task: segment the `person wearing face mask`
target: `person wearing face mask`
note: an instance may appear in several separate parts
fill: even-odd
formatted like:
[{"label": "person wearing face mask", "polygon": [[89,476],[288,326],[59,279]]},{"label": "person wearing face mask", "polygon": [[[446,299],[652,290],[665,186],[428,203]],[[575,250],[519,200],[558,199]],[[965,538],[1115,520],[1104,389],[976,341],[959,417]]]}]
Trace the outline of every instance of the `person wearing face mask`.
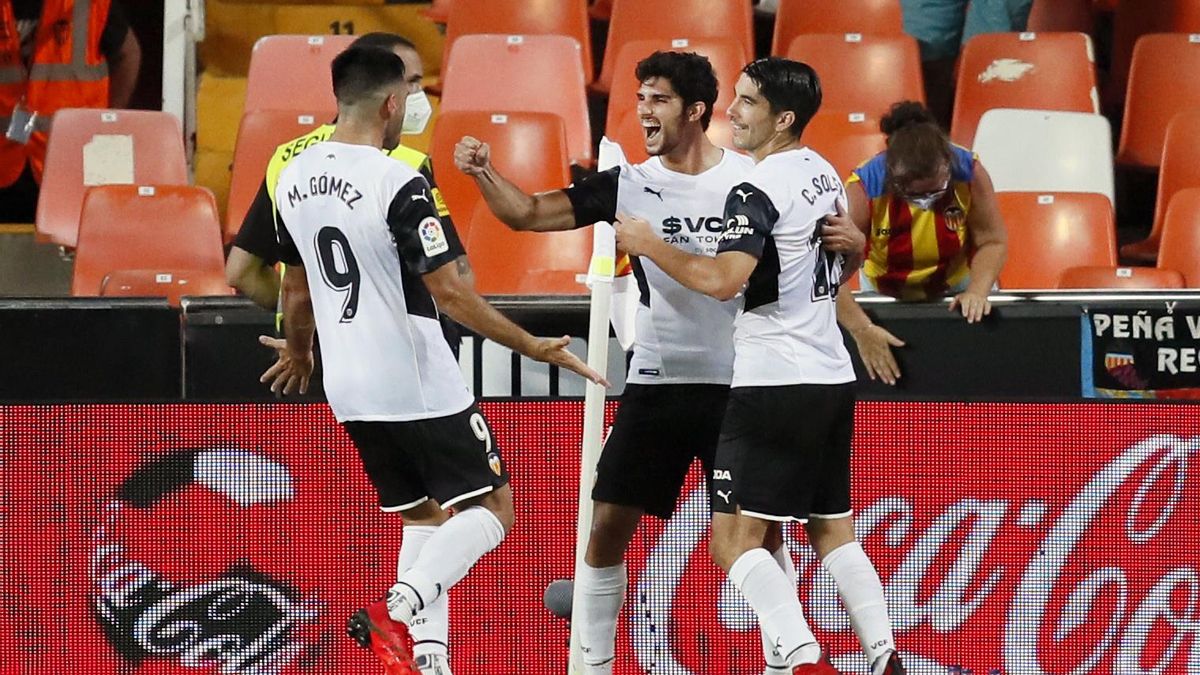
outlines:
[{"label": "person wearing face mask", "polygon": [[[284,167],[308,147],[329,139],[336,127],[336,122],[323,125],[302,136],[279,145],[268,164],[266,175],[233,243],[226,264],[226,277],[229,284],[266,309],[277,309],[281,282],[281,270],[276,269],[279,257],[273,214],[276,207],[275,186]],[[422,134],[432,116],[432,107],[421,86],[423,75],[423,62],[413,43],[401,36],[390,33],[377,32],[365,34],[354,41],[350,47],[377,47],[395,52],[405,62],[408,93],[402,133],[406,135]],[[389,156],[419,171],[429,184],[439,216],[444,221],[450,220],[450,215],[435,181],[429,156],[398,143],[394,148],[385,148]],[[442,317],[443,332],[457,356],[461,330],[450,318]],[[459,273],[473,285],[473,277],[465,254],[456,261]],[[281,316],[277,316],[277,327],[281,325]]]},{"label": "person wearing face mask", "polygon": [[[859,166],[846,181],[850,218],[867,234],[867,250],[860,278],[863,289],[907,301],[920,301],[952,296],[950,311],[959,311],[969,323],[978,322],[992,310],[987,294],[995,285],[1006,255],[1006,236],[990,177],[974,153],[951,143],[928,109],[918,102],[906,101],[895,104],[881,122],[881,131],[887,135],[887,149]],[[900,372],[890,348],[905,344],[883,328],[874,324],[850,293],[838,296],[838,320],[854,337],[869,376],[894,384]]]}]

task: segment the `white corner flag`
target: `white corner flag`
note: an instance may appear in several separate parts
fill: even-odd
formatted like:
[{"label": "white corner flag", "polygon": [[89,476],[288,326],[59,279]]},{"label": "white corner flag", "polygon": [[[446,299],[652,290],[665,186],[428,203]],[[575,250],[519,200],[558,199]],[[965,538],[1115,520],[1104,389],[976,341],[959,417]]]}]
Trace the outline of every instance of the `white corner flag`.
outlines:
[{"label": "white corner flag", "polygon": [[[633,335],[632,308],[626,306],[633,295],[628,290],[628,275],[619,276],[614,227],[609,222],[598,222],[593,225],[593,250],[586,281],[591,291],[587,364],[602,374],[607,372],[609,326],[611,322],[623,347],[629,350]],[[602,385],[586,382],[578,498],[578,513],[574,569],[578,570],[583,563],[592,520],[591,492],[603,440],[606,393]],[[603,171],[626,162],[619,145],[603,138],[599,147],[598,168]],[[583,669],[577,622],[572,621],[568,675],[580,675]],[[574,585],[572,607],[579,607],[580,586]],[[627,259],[623,254],[620,259],[627,261],[622,267],[628,268]]]}]

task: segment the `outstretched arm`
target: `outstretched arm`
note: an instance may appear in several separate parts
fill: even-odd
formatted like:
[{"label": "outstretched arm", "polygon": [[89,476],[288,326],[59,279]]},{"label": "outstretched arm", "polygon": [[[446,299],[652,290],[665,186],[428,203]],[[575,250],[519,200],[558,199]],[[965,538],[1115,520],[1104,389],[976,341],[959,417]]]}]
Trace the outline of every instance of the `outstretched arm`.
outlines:
[{"label": "outstretched arm", "polygon": [[836,305],[838,322],[850,333],[855,342],[868,376],[873,380],[878,379],[893,386],[901,376],[900,369],[891,348],[905,347],[905,343],[880,325],[874,324],[851,293],[844,289],[837,296]]},{"label": "outstretched arm", "polygon": [[687,288],[723,301],[734,298],[745,285],[757,264],[757,259],[750,254],[739,251],[729,251],[713,257],[691,254],[665,242],[655,234],[647,221],[619,214],[615,224],[617,245],[628,254],[647,257],[666,273]]},{"label": "outstretched arm", "polygon": [[570,338],[544,339],[535,338],[502,315],[477,294],[459,272],[458,260],[464,252],[451,223],[441,221],[434,210],[430,200],[416,197],[427,195],[429,188],[425,178],[415,177],[399,188],[388,210],[387,221],[403,265],[414,274],[420,275],[439,309],[461,324],[481,335],[531,358],[569,369],[595,382],[607,385],[603,377],[565,349]]},{"label": "outstretched arm", "polygon": [[730,300],[744,288],[757,265],[780,214],[765,192],[749,183],[741,183],[732,189],[726,199],[723,216],[724,227],[718,245],[717,254],[714,258],[686,253],[664,242],[645,221],[620,215],[616,225],[618,245],[630,255],[645,255],[660,266],[666,273],[686,287],[721,300]]},{"label": "outstretched arm", "polygon": [[557,190],[529,195],[498,172],[490,160],[490,146],[468,135],[459,141],[455,149],[454,159],[457,167],[474,178],[489,208],[497,218],[514,230],[531,231],[553,231],[574,229],[577,225],[572,203],[563,190]]},{"label": "outstretched arm", "polygon": [[990,313],[991,307],[988,295],[997,280],[1006,256],[1007,247],[1006,233],[998,207],[994,188],[989,175],[981,164],[977,164],[972,185],[972,206],[967,222],[969,235],[977,250],[971,261],[970,283],[966,291],[955,296],[950,305],[951,311],[960,311],[969,323],[977,322]]},{"label": "outstretched arm", "polygon": [[550,338],[536,338],[505,317],[475,292],[458,273],[456,265],[445,264],[423,275],[423,279],[438,307],[459,323],[479,334],[530,358],[570,370],[594,382],[608,386],[608,382],[603,377],[566,349],[570,341],[570,337]]}]

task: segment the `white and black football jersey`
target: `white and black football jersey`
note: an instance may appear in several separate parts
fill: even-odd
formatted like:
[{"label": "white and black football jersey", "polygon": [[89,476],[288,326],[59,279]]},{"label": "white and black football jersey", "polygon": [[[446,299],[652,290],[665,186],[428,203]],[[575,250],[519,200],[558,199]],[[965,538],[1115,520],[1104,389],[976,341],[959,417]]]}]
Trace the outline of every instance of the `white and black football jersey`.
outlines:
[{"label": "white and black football jersey", "polygon": [[453,227],[440,221],[427,181],[415,170],[372,147],[326,141],[313,146],[282,170],[277,189],[277,230],[283,262],[299,267],[286,273],[306,273],[320,339],[325,394],[338,421],[404,421],[446,416],[466,409],[474,400],[440,328],[437,308],[421,276],[455,260],[464,250]]},{"label": "white and black football jersey", "polygon": [[734,387],[803,384],[838,384],[854,381],[855,375],[836,320],[835,300],[842,268],[842,256],[824,251],[819,230],[826,216],[835,214],[837,201],[845,208],[845,189],[835,169],[819,154],[807,148],[771,154],[756,165],[746,179],[729,193],[724,212],[724,230],[718,251],[743,251],[759,259],[745,290],[743,308],[735,322],[735,346]]},{"label": "white and black football jersey", "polygon": [[[634,166],[625,162],[580,182],[565,190],[574,208],[576,220],[582,227],[598,221],[613,221],[618,213],[647,220],[666,242],[692,254],[715,255],[723,227],[722,212],[729,189],[741,182],[753,167],[752,159],[725,149],[721,162],[697,176],[668,170],[657,156]],[[685,288],[648,259],[631,258],[640,297],[636,315],[633,354],[626,382],[637,384],[698,383],[729,384],[733,372],[732,325],[739,301],[722,302]]]}]

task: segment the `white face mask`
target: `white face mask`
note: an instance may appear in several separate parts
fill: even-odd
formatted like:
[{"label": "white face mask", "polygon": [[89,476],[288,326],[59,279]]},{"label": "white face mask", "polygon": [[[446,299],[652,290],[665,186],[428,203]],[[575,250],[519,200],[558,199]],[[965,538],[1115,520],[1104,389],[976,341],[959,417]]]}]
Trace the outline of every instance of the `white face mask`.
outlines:
[{"label": "white face mask", "polygon": [[943,192],[917,198],[910,198],[909,201],[920,209],[928,211],[932,209],[936,203],[946,194]]},{"label": "white face mask", "polygon": [[408,135],[421,134],[425,129],[433,113],[432,107],[424,91],[418,91],[407,96],[406,101],[406,110],[401,133]]}]

